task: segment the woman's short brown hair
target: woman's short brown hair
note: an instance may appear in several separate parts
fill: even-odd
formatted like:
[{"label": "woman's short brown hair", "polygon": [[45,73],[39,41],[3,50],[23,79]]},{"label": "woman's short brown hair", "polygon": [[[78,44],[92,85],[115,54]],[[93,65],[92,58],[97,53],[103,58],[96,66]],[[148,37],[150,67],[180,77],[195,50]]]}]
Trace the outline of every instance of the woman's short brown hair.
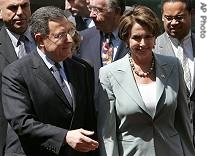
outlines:
[{"label": "woman's short brown hair", "polygon": [[132,10],[130,10],[124,13],[120,20],[119,29],[119,30],[118,34],[120,39],[126,42],[127,42],[130,35],[130,32],[134,24],[137,23],[141,25],[146,26],[152,34],[156,37],[160,34],[160,21],[155,13],[149,8],[145,6],[139,5]]}]

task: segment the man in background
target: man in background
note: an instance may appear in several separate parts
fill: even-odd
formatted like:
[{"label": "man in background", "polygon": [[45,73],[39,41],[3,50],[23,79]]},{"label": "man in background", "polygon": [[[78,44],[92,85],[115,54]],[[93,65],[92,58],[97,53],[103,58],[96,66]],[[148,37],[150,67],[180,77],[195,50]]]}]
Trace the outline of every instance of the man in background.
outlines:
[{"label": "man in background", "polygon": [[191,0],[164,0],[162,4],[162,19],[165,32],[157,38],[155,48],[155,52],[166,55],[173,56],[179,58],[183,68],[185,81],[186,85],[186,92],[188,99],[189,103],[189,107],[191,114],[192,130],[193,136],[195,131],[195,34],[191,31],[192,19],[194,16],[194,11],[192,8]]},{"label": "man in background", "polygon": [[[31,15],[30,4],[29,0],[0,0],[0,19],[2,19],[3,23],[3,25],[0,32],[0,77],[2,76],[2,72],[5,67],[9,64],[25,55],[31,50],[35,48],[35,44],[30,32],[28,25],[29,21]],[[12,138],[8,135],[7,134],[15,133],[14,132],[8,124],[8,131],[7,128],[7,123],[4,117],[4,115],[2,105],[2,100],[0,95],[0,155],[3,155],[5,147],[6,135],[7,137],[7,148],[5,149],[9,148],[12,143],[13,138]],[[0,89],[2,85],[2,84],[1,80],[0,83]],[[23,34],[25,36],[22,38]],[[24,48],[27,47],[27,49]]]},{"label": "man in background", "polygon": [[[98,80],[99,68],[105,65],[121,58],[125,55],[128,51],[124,42],[118,38],[118,29],[119,21],[122,15],[125,10],[125,1],[121,0],[90,0],[88,7],[90,11],[90,16],[93,20],[95,24],[95,27],[90,28],[80,32],[82,39],[79,50],[77,55],[88,62],[94,67],[95,77],[95,97],[97,97],[98,89]],[[105,58],[109,55],[109,59]],[[97,105],[97,101],[96,104]]]},{"label": "man in background", "polygon": [[93,20],[89,17],[90,13],[90,12],[87,7],[88,4],[89,6],[89,0],[65,0],[65,6],[66,14],[71,22],[72,20],[76,26],[76,29],[79,31],[89,28],[93,27],[94,25],[94,24]]}]

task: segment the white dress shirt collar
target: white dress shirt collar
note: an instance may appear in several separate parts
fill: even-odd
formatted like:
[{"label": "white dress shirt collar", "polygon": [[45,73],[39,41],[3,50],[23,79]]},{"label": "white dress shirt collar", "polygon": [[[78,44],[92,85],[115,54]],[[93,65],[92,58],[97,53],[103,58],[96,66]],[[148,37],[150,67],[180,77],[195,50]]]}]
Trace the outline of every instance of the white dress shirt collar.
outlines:
[{"label": "white dress shirt collar", "polygon": [[[54,66],[54,63],[56,63],[49,58],[37,47],[37,51],[40,56],[48,68],[51,69],[52,66]],[[63,62],[58,62],[61,66],[62,69],[63,67]]]}]

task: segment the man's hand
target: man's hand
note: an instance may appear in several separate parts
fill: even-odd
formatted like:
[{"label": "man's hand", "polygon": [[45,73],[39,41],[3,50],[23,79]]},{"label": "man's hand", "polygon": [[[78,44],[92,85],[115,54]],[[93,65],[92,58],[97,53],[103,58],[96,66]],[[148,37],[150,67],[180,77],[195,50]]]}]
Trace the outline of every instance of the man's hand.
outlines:
[{"label": "man's hand", "polygon": [[67,132],[66,139],[66,143],[72,147],[74,149],[81,152],[87,152],[95,150],[97,148],[98,148],[99,143],[96,141],[90,138],[89,136],[93,135],[94,133],[93,131],[89,131],[82,129],[75,129],[77,130],[72,130]]}]

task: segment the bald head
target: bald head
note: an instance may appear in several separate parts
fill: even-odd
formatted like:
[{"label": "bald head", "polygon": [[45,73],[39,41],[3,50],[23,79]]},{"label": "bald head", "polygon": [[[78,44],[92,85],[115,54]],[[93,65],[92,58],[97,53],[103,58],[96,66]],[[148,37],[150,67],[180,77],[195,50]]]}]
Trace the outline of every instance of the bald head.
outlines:
[{"label": "bald head", "polygon": [[0,17],[3,21],[5,25],[10,31],[15,33],[20,34],[24,33],[28,26],[29,21],[31,14],[30,5],[30,1],[28,0],[0,0]]}]

